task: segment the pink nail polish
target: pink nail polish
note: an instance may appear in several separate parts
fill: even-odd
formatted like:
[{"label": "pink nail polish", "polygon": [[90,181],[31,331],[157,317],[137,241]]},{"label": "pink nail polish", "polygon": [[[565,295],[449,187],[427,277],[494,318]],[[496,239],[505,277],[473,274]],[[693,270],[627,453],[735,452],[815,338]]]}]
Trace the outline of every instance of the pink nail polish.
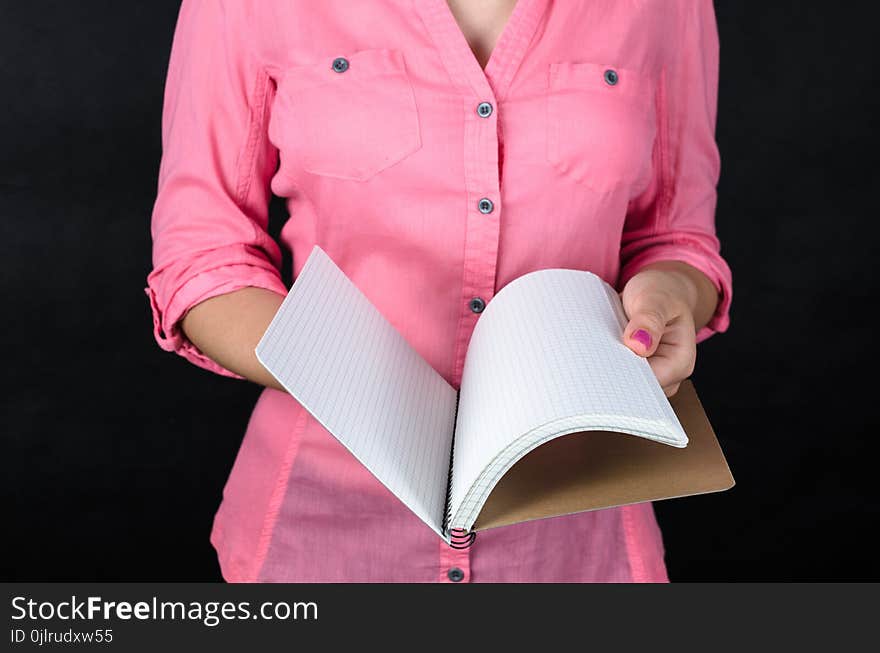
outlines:
[{"label": "pink nail polish", "polygon": [[646,350],[650,349],[652,342],[652,337],[646,330],[642,329],[638,329],[630,336],[635,340],[639,342],[644,346]]}]

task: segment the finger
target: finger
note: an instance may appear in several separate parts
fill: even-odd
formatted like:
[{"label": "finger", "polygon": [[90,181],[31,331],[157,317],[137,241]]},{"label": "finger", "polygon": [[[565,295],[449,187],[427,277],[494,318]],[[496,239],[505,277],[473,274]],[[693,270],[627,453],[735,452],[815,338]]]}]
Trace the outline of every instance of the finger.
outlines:
[{"label": "finger", "polygon": [[693,372],[695,361],[695,355],[684,349],[662,343],[656,354],[648,358],[648,362],[661,387],[667,387],[688,378]]},{"label": "finger", "polygon": [[675,395],[678,391],[680,387],[680,382],[674,384],[670,386],[663,387],[664,393],[667,397],[671,397]]},{"label": "finger", "polygon": [[630,319],[624,330],[624,343],[636,353],[642,356],[649,357],[655,353],[665,332],[668,320],[664,303],[658,299],[653,299],[648,296],[643,296],[643,298],[635,301],[628,313]]},{"label": "finger", "polygon": [[692,323],[684,319],[677,319],[670,324],[663,338],[654,355],[648,358],[648,362],[657,378],[660,385],[665,389],[673,386],[691,375],[694,369],[696,360],[696,343]]}]

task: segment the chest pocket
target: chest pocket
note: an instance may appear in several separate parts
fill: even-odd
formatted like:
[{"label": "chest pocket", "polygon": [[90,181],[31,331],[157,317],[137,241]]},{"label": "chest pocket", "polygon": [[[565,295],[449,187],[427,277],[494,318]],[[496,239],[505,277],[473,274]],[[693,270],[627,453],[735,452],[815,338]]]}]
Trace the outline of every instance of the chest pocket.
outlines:
[{"label": "chest pocket", "polygon": [[565,177],[602,194],[647,181],[656,130],[656,112],[654,102],[654,85],[650,78],[634,71],[591,62],[559,62],[549,64],[549,92],[547,96],[546,159]]},{"label": "chest pocket", "polygon": [[413,91],[401,51],[389,49],[366,49],[347,54],[335,52],[306,65],[286,68],[280,77],[273,109],[274,137],[282,153],[282,164],[301,168],[312,174],[365,181],[420,149],[421,143],[419,120]]}]

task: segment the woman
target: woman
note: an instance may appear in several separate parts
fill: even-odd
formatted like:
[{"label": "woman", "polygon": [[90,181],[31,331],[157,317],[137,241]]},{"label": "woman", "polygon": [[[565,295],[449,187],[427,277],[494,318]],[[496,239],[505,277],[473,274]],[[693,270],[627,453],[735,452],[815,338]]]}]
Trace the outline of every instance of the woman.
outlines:
[{"label": "woman", "polygon": [[732,279],[715,235],[714,218],[719,161],[714,135],[719,47],[711,0],[657,0],[592,2],[423,0],[370,3],[183,0],[171,52],[163,116],[163,154],[153,215],[154,267],[147,280],[158,344],[211,371],[263,384],[210,534],[228,581],[497,581],[666,581],[662,540],[650,503],[518,524],[482,532],[469,550],[446,546],[374,478],[262,368],[252,351],[288,290],[279,278],[280,248],[266,232],[269,189],[286,200],[291,217],[280,234],[297,274],[314,244],[319,244],[432,366],[458,388],[468,339],[483,307],[504,284],[534,269],[558,267],[591,270],[619,288],[630,321],[622,337],[637,354],[646,356],[668,395],[693,371],[696,342],[727,328]]}]

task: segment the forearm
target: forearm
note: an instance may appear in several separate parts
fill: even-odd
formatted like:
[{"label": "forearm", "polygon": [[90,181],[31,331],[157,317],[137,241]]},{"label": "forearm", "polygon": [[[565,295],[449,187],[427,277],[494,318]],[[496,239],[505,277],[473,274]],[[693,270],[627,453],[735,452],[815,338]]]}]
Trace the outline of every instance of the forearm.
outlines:
[{"label": "forearm", "polygon": [[188,339],[206,355],[224,367],[256,383],[284,391],[278,382],[262,365],[256,357],[254,349],[283,301],[285,297],[273,291],[255,287],[246,287],[235,291],[207,299],[193,306],[186,314],[181,322],[181,328]]},{"label": "forearm", "polygon": [[712,282],[706,275],[696,268],[683,262],[675,261],[659,261],[646,265],[640,272],[656,270],[670,275],[676,282],[670,286],[679,297],[691,310],[694,319],[696,332],[707,325],[715,313],[719,299],[717,290]]}]

